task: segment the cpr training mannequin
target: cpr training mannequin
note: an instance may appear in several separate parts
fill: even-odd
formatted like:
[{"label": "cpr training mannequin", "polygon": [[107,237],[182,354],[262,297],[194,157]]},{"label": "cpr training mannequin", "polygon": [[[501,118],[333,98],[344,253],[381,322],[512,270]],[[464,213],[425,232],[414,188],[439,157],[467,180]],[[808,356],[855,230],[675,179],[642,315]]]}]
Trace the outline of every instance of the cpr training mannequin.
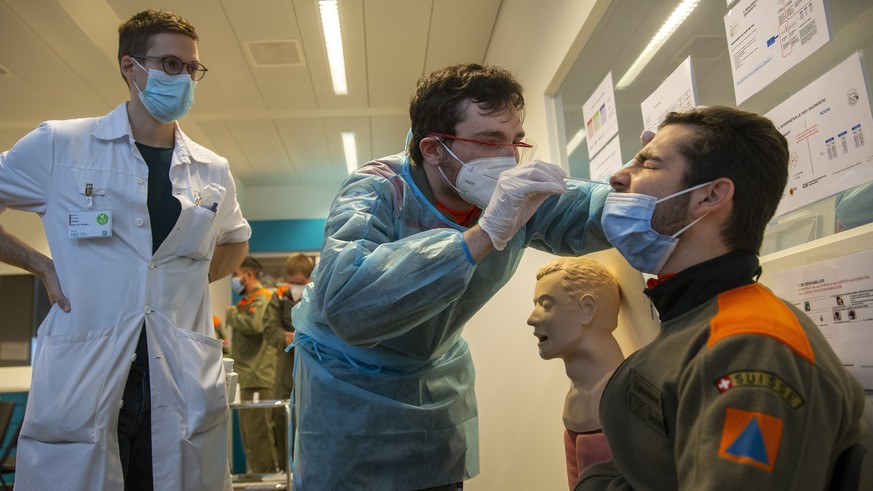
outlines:
[{"label": "cpr training mannequin", "polygon": [[599,405],[602,392],[612,373],[623,360],[623,354],[612,333],[617,327],[620,297],[618,284],[608,270],[598,262],[584,257],[556,259],[542,266],[537,273],[537,281],[534,293],[534,308],[527,322],[532,327],[537,338],[540,356],[544,359],[561,358],[564,362],[566,372],[572,383],[565,400],[563,419],[566,430],[564,438],[569,488],[573,488],[579,475],[590,464],[607,460],[612,456],[601,429]]}]

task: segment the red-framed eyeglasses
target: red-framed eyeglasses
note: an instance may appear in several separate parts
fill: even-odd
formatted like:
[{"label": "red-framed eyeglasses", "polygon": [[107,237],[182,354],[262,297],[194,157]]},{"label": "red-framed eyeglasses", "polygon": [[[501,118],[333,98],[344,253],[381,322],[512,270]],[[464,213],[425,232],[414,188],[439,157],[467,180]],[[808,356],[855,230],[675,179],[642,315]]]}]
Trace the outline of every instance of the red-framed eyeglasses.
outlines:
[{"label": "red-framed eyeglasses", "polygon": [[472,143],[493,147],[512,147],[516,149],[521,148],[532,148],[535,146],[524,141],[520,142],[508,143],[494,142],[490,142],[473,139],[464,138],[452,135],[434,132],[430,132],[429,136],[433,136]]}]

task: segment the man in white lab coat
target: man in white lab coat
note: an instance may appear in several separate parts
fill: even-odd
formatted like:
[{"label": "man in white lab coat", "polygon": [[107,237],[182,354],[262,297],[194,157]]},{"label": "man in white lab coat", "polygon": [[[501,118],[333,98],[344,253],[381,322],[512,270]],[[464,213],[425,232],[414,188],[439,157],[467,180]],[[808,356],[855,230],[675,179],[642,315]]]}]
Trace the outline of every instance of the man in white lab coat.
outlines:
[{"label": "man in white lab coat", "polygon": [[220,340],[214,339],[207,282],[228,275],[246,256],[251,229],[240,213],[227,160],[188,139],[176,123],[192,105],[194,88],[207,70],[199,62],[197,35],[188,21],[168,11],[139,12],[119,28],[119,68],[130,90],[130,99],[104,117],[43,123],[0,156],[0,206],[37,213],[43,221],[53,261],[5,232],[0,233],[0,259],[34,273],[43,280],[54,305],[39,330],[32,385],[18,447],[16,489],[116,490],[127,489],[230,490],[227,456],[227,406]]}]

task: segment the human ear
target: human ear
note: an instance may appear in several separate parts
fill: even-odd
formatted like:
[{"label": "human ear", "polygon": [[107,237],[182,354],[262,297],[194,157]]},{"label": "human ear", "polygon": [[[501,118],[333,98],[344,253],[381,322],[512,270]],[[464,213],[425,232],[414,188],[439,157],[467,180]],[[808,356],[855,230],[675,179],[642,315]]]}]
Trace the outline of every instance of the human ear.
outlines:
[{"label": "human ear", "polygon": [[583,325],[587,325],[591,324],[596,316],[598,308],[597,300],[591,294],[586,294],[578,299],[578,304],[580,311],[580,320]]},{"label": "human ear", "polygon": [[139,68],[134,62],[133,58],[128,55],[123,55],[120,61],[120,70],[123,76],[125,77],[129,84],[132,79],[134,74],[134,70]]},{"label": "human ear", "polygon": [[422,154],[424,161],[424,163],[432,165],[438,165],[440,161],[442,146],[435,137],[426,137],[419,141],[419,148]]},{"label": "human ear", "polygon": [[718,212],[729,208],[731,205],[735,189],[733,181],[728,178],[718,178],[708,185],[694,192],[692,203],[693,205],[692,216],[696,218],[706,214]]}]

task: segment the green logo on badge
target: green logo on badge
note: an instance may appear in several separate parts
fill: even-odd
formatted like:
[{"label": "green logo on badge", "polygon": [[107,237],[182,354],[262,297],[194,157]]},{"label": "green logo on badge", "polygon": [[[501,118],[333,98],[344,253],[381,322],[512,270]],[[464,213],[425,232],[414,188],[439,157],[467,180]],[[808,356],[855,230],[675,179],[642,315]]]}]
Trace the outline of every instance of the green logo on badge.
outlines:
[{"label": "green logo on badge", "polygon": [[105,225],[107,224],[109,219],[108,215],[104,213],[101,213],[97,215],[96,219],[97,223],[101,225]]}]

